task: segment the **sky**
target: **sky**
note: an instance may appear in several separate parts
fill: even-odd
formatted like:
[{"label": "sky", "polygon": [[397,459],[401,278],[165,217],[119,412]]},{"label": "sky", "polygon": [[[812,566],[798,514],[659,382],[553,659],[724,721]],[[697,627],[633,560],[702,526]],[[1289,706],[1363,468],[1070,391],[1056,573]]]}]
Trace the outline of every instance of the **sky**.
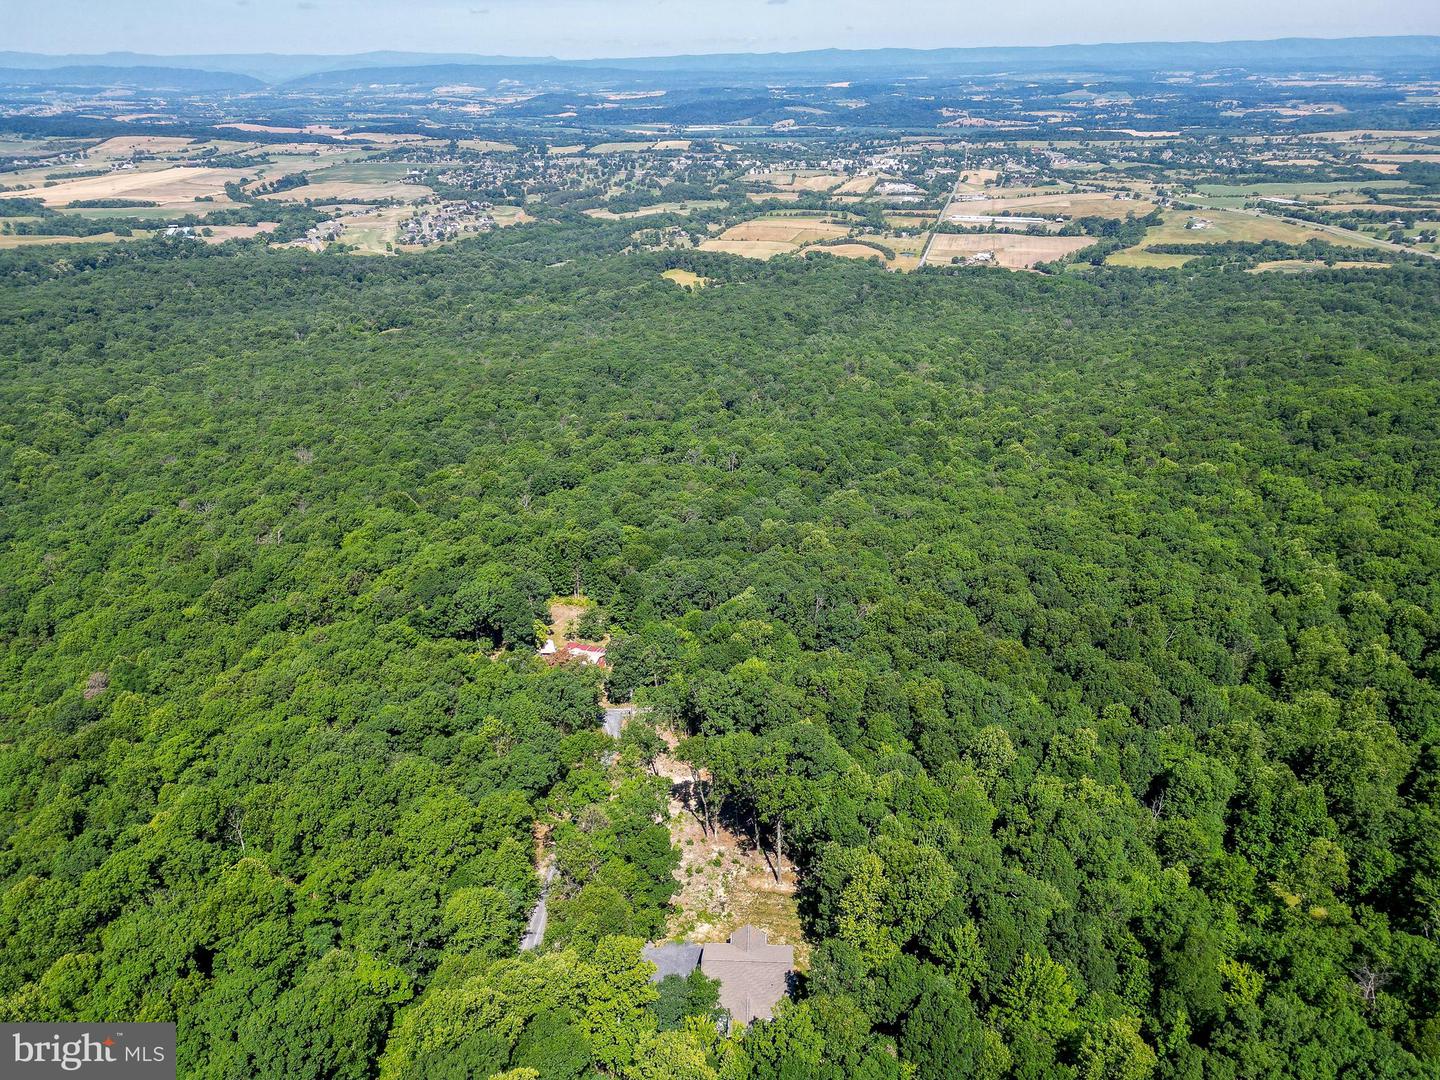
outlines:
[{"label": "sky", "polygon": [[163,54],[262,52],[295,53],[349,53],[383,49],[578,58],[696,53],[792,51],[815,48],[948,47],[1150,41],[1260,39],[1289,36],[1330,37],[1399,34],[1440,34],[1440,0],[1302,0],[1202,0],[1190,2],[1143,0],[681,0],[41,0],[0,0],[0,49],[50,53],[129,51]]}]

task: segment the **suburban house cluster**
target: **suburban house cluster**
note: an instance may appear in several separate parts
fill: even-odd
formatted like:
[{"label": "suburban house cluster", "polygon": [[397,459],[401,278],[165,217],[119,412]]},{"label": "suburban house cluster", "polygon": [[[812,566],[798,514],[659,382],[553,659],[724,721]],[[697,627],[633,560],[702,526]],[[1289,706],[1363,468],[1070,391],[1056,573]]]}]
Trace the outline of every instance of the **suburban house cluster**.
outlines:
[{"label": "suburban house cluster", "polygon": [[657,982],[670,975],[685,977],[698,968],[704,975],[720,983],[720,1006],[729,1012],[732,1022],[747,1025],[756,1019],[772,1019],[775,1007],[790,987],[794,959],[792,946],[769,944],[766,932],[748,924],[736,930],[727,942],[698,944],[674,943],[645,947],[642,956],[657,967],[650,981]]}]

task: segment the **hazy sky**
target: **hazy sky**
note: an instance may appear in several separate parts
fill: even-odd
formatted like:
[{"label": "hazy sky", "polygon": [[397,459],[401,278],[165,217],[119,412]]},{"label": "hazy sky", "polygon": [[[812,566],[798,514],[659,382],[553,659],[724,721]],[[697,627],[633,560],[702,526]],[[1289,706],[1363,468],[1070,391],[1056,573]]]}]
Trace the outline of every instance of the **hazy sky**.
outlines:
[{"label": "hazy sky", "polygon": [[989,0],[509,0],[0,0],[0,48],[51,53],[127,50],[168,54],[224,52],[337,53],[386,49],[577,57],[742,51],[786,51],[826,47],[1018,45],[1147,40],[1204,40],[1440,33],[1440,0],[1264,0]]}]

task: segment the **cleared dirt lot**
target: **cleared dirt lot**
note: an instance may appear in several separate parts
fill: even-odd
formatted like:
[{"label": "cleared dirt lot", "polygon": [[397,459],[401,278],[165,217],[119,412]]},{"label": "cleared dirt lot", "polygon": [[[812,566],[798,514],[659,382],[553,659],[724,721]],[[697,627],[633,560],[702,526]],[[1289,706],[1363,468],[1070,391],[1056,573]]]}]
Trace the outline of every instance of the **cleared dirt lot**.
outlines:
[{"label": "cleared dirt lot", "polygon": [[955,257],[968,258],[983,252],[991,252],[995,265],[1011,269],[1029,268],[1040,262],[1050,261],[1093,244],[1095,240],[1090,237],[1036,236],[1008,233],[991,234],[937,234],[933,239],[926,265],[943,265]]}]

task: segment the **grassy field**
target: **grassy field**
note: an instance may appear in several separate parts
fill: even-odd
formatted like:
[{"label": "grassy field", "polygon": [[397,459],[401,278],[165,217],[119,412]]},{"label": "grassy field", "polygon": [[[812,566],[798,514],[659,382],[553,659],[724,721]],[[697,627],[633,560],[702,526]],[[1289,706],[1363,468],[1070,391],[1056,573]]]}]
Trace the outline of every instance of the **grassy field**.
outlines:
[{"label": "grassy field", "polygon": [[1323,195],[1341,191],[1354,191],[1361,187],[1381,189],[1395,189],[1409,186],[1405,180],[1365,180],[1361,181],[1342,181],[1268,182],[1243,185],[1201,184],[1195,188],[1201,194],[1211,196],[1227,196],[1238,197],[1263,195],[1281,197],[1296,197],[1307,194]]},{"label": "grassy field", "polygon": [[433,194],[431,189],[422,185],[393,182],[354,182],[342,181],[320,182],[313,181],[307,185],[261,196],[263,200],[301,202],[312,200],[359,201],[373,201],[391,199],[412,203]]},{"label": "grassy field", "polygon": [[769,185],[787,192],[823,192],[842,187],[850,183],[846,176],[840,174],[797,171],[799,172],[776,172],[764,173],[745,178],[746,182]]},{"label": "grassy field", "polygon": [[516,146],[510,143],[481,139],[462,139],[458,145],[462,148],[479,152],[507,152],[516,150]]},{"label": "grassy field", "polygon": [[1131,248],[1110,255],[1106,261],[1108,265],[1139,268],[1155,268],[1168,269],[1177,268],[1184,265],[1197,256],[1156,253],[1137,248]]},{"label": "grassy field", "polygon": [[[1137,246],[1142,249],[1161,244],[1204,244],[1234,241],[1251,242],[1273,240],[1285,243],[1300,244],[1313,239],[1344,246],[1375,246],[1367,238],[1357,237],[1353,240],[1308,226],[1292,224],[1279,218],[1224,210],[1207,210],[1199,214],[1182,211],[1168,211],[1163,214],[1164,224],[1149,230],[1143,242]],[[1202,229],[1186,229],[1186,223],[1197,216],[1212,222],[1209,227]]]},{"label": "grassy field", "polygon": [[343,218],[345,227],[341,238],[342,242],[353,247],[356,254],[371,255],[383,255],[388,253],[387,245],[394,244],[399,223],[413,215],[410,207],[388,207],[371,214]]},{"label": "grassy field", "polygon": [[649,149],[654,145],[650,142],[633,142],[611,142],[601,143],[590,147],[587,153],[594,154],[603,154],[633,152],[641,152]]},{"label": "grassy field", "polygon": [[416,166],[401,162],[383,162],[361,161],[347,164],[336,165],[311,174],[311,183],[379,183],[402,180]]},{"label": "grassy field", "polygon": [[127,135],[110,138],[91,148],[87,155],[92,160],[105,161],[128,157],[138,152],[161,155],[179,152],[197,145],[193,139],[186,137]]},{"label": "grassy field", "polygon": [[191,209],[180,210],[175,208],[159,207],[79,208],[60,208],[63,213],[88,220],[118,217],[135,218],[143,220],[162,219],[172,219],[184,213],[193,213],[200,217],[211,210],[223,209],[207,203],[198,203]]},{"label": "grassy field", "polygon": [[1254,273],[1275,271],[1292,273],[1305,272],[1327,269],[1390,269],[1393,264],[1380,262],[1354,261],[1338,261],[1330,265],[1321,261],[1309,260],[1274,260],[1257,264],[1249,272]]},{"label": "grassy field", "polygon": [[53,236],[10,235],[0,234],[0,250],[63,244],[82,244],[109,243],[121,241],[144,239],[152,234],[138,230],[130,237],[121,237],[109,232],[85,237]]}]

